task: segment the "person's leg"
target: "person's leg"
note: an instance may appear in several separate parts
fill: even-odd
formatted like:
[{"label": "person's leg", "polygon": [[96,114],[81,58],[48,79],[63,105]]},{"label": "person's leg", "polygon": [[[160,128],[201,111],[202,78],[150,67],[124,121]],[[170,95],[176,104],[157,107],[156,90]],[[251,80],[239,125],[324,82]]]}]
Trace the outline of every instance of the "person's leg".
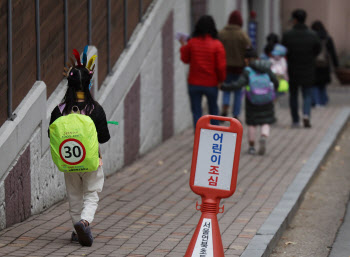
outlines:
[{"label": "person's leg", "polygon": [[263,124],[261,127],[261,134],[259,142],[260,143],[259,150],[259,155],[264,155],[266,151],[266,142],[268,135],[269,137],[270,132],[270,128],[269,124]]},{"label": "person's leg", "polygon": [[270,133],[270,125],[268,124],[263,124],[261,127],[261,136],[266,138],[269,137]]},{"label": "person's leg", "polygon": [[71,217],[73,225],[77,222],[81,220],[81,214],[83,207],[83,183],[82,178],[81,178],[79,173],[64,173],[65,182],[67,194],[67,196],[69,204],[69,210]]},{"label": "person's leg", "polygon": [[[228,115],[228,111],[230,103],[231,93],[230,91],[223,91],[223,104],[221,112],[221,116],[226,116]],[[232,82],[232,73],[227,72],[227,77],[226,75],[225,83],[229,83]]]},{"label": "person's leg", "polygon": [[254,126],[249,125],[248,128],[248,138],[249,146],[248,153],[254,155],[256,152],[254,147],[255,143],[255,137],[256,131],[256,127]]},{"label": "person's leg", "polygon": [[99,166],[98,170],[97,171],[89,172],[84,173],[83,177],[83,184],[84,202],[83,209],[81,215],[81,219],[88,221],[90,223],[93,221],[95,213],[97,209],[99,200],[98,193],[102,191],[103,186],[104,182],[104,175],[102,166]]},{"label": "person's leg", "polygon": [[291,114],[292,120],[292,125],[294,126],[298,126],[299,124],[298,104],[298,87],[299,86],[290,84],[289,93],[289,102]]},{"label": "person's leg", "polygon": [[302,87],[303,105],[303,117],[304,127],[309,128],[311,127],[310,121],[311,115],[311,108],[312,88],[310,87]]},{"label": "person's leg", "polygon": [[188,89],[189,91],[190,100],[191,104],[191,108],[193,117],[194,129],[196,126],[196,124],[198,120],[202,115],[202,109],[201,105],[202,95],[201,89],[202,90],[200,86],[195,86],[189,85]]},{"label": "person's leg", "polygon": [[75,223],[74,227],[78,235],[79,243],[83,246],[91,246],[93,242],[93,238],[90,225],[94,218],[95,213],[97,209],[99,200],[98,193],[102,191],[103,186],[104,182],[104,177],[103,170],[101,166],[99,166],[98,170],[91,172],[87,172],[82,174],[83,186],[83,209],[81,215],[81,220]]},{"label": "person's leg", "polygon": [[320,104],[320,89],[318,85],[317,86],[313,86],[312,89],[312,106],[319,106]]},{"label": "person's leg", "polygon": [[[240,88],[239,90],[233,91],[234,95],[233,112],[233,116],[234,118],[238,118],[240,114],[241,109],[242,95],[242,91]],[[239,79],[239,75],[238,74],[234,74],[232,77],[232,81],[237,81]]]},{"label": "person's leg", "polygon": [[326,85],[320,85],[319,90],[320,101],[320,105],[323,106],[327,105],[328,101],[328,97],[326,87]]},{"label": "person's leg", "polygon": [[230,103],[231,93],[230,91],[223,91],[223,104],[221,112],[221,116],[226,116],[228,115],[228,111]]},{"label": "person's leg", "polygon": [[[208,103],[209,114],[212,115],[218,115],[218,106],[217,102],[218,92],[218,88],[216,87],[207,87],[205,88],[204,89],[204,94],[206,95]],[[217,120],[213,120],[210,122],[214,125],[219,125],[219,121]]]}]

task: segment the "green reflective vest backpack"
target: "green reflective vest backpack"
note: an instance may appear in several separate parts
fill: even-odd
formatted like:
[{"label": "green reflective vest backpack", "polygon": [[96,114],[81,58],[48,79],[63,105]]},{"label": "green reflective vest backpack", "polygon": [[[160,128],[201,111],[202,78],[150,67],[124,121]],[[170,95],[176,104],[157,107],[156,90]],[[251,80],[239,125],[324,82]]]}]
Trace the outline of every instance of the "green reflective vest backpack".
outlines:
[{"label": "green reflective vest backpack", "polygon": [[[52,159],[60,171],[65,172],[89,172],[97,170],[99,166],[99,146],[95,124],[89,116],[78,113],[72,113],[61,117],[60,117],[53,122],[49,127],[50,135],[50,144]],[[59,108],[62,114],[65,105],[59,105]]]}]

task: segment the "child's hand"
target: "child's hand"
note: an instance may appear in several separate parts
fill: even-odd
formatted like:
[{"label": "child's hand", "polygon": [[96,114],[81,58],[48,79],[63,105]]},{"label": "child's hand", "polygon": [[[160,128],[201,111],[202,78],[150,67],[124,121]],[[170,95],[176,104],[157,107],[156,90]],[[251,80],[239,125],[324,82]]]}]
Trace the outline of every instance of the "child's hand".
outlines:
[{"label": "child's hand", "polygon": [[99,158],[99,166],[102,166],[103,165],[102,158]]},{"label": "child's hand", "polygon": [[231,85],[226,83],[222,83],[219,88],[220,89],[224,91],[228,91],[232,90],[232,89]]}]

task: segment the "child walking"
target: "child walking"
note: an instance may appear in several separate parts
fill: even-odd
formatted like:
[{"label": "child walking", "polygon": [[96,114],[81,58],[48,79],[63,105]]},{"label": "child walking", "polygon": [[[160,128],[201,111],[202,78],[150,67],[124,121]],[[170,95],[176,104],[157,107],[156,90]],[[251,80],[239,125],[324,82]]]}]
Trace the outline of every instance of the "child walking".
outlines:
[{"label": "child walking", "polygon": [[245,116],[248,127],[248,134],[249,148],[248,153],[254,155],[256,154],[255,144],[257,127],[260,126],[260,138],[259,142],[260,144],[258,153],[260,155],[264,155],[266,151],[266,141],[270,134],[270,125],[276,121],[274,113],[274,104],[273,102],[276,90],[278,86],[278,81],[270,68],[271,64],[269,61],[257,59],[257,54],[254,49],[250,48],[246,50],[245,59],[246,66],[243,73],[237,81],[230,84],[222,84],[221,89],[225,91],[229,91],[245,87]]},{"label": "child walking", "polygon": [[[102,157],[99,150],[99,144],[107,142],[110,138],[105,112],[101,106],[95,101],[90,93],[89,87],[93,74],[94,65],[92,66],[95,56],[87,63],[86,57],[87,47],[84,49],[83,62],[81,64],[79,54],[74,48],[73,52],[77,60],[77,64],[71,59],[71,67],[65,70],[64,74],[67,78],[68,82],[68,88],[64,98],[60,104],[52,111],[51,115],[49,133],[51,147],[51,151],[54,162],[55,149],[52,142],[56,130],[61,129],[64,136],[65,140],[60,144],[58,157],[63,164],[63,169],[70,169],[69,172],[64,172],[65,182],[69,204],[69,210],[74,228],[71,237],[71,242],[78,242],[83,246],[92,246],[93,240],[90,225],[93,220],[99,201],[98,193],[102,191],[104,180],[104,175],[102,167]],[[69,117],[72,112],[86,115],[71,116],[79,121],[89,117],[96,137],[96,143],[91,146],[97,150],[93,153],[89,152],[89,144],[94,141],[94,137],[83,140],[69,130],[69,126],[73,126],[71,121],[64,123],[62,117]],[[87,169],[83,164],[82,160],[91,158],[95,164],[93,171],[85,172],[78,172],[81,170]],[[88,125],[83,124],[82,129],[83,131]],[[77,143],[79,138],[81,144]]]},{"label": "child walking", "polygon": [[270,55],[269,60],[271,63],[271,70],[276,76],[279,82],[277,93],[278,96],[284,95],[289,90],[289,86],[288,81],[289,81],[288,72],[288,67],[287,62],[285,57],[287,53],[287,48],[280,44],[275,44],[275,45]]}]

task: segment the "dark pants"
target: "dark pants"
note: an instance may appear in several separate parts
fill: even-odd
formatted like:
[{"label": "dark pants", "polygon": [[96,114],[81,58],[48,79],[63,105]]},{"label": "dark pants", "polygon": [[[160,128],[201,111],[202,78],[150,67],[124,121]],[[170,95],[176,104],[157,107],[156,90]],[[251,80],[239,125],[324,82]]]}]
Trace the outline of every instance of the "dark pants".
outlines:
[{"label": "dark pants", "polygon": [[[233,107],[232,114],[233,112],[233,117],[238,117],[240,113],[241,107],[242,90],[240,89],[233,91],[234,98]],[[230,83],[238,80],[240,76],[240,75],[237,74],[227,73],[227,77],[226,78],[225,83]],[[223,105],[230,105],[230,100],[232,92],[228,91],[224,91],[223,94]]]},{"label": "dark pants", "polygon": [[312,87],[307,87],[291,85],[290,86],[289,90],[290,96],[289,100],[291,113],[293,123],[299,123],[298,104],[298,94],[299,88],[301,89],[303,100],[303,115],[308,117],[309,119],[311,115],[312,90]]},{"label": "dark pants", "polygon": [[328,97],[326,89],[326,85],[318,85],[313,87],[313,92],[312,103],[317,106],[317,105],[324,106],[328,103]]},{"label": "dark pants", "polygon": [[[199,86],[189,85],[188,89],[191,103],[191,107],[193,118],[194,127],[196,127],[196,124],[198,120],[202,115],[202,108],[201,104],[202,100],[202,96],[205,95],[207,98],[208,106],[210,115],[218,115],[218,108],[217,101],[218,93],[218,89],[217,87],[213,87]],[[219,121],[215,120],[213,120],[210,122],[214,125],[219,125]]]}]

